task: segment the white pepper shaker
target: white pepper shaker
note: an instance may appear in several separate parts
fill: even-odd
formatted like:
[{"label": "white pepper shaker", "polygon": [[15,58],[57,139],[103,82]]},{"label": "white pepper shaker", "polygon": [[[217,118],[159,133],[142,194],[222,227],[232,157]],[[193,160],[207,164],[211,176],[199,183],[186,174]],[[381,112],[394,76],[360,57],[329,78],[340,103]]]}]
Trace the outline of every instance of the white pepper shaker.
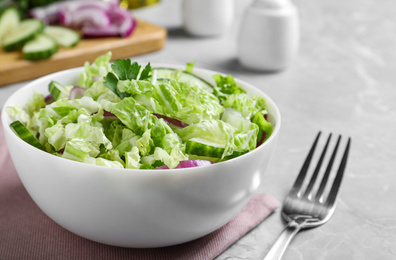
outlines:
[{"label": "white pepper shaker", "polygon": [[193,36],[206,37],[218,36],[227,32],[232,26],[234,19],[234,0],[183,0],[182,4],[183,22],[184,30],[189,34]]},{"label": "white pepper shaker", "polygon": [[241,64],[245,67],[253,70],[266,71],[275,71],[284,69],[290,64],[297,53],[299,42],[299,21],[297,8],[292,4],[290,0],[254,0],[247,9],[241,21],[238,43],[238,58]]}]

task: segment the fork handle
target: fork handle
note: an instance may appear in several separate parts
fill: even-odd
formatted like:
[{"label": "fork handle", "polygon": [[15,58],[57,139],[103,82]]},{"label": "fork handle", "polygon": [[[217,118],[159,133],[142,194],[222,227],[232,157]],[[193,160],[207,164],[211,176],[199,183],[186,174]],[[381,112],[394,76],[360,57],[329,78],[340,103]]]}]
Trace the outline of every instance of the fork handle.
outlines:
[{"label": "fork handle", "polygon": [[282,257],[288,246],[294,237],[301,229],[301,225],[295,221],[293,220],[288,223],[288,224],[279,237],[273,245],[268,253],[263,260],[280,260]]}]

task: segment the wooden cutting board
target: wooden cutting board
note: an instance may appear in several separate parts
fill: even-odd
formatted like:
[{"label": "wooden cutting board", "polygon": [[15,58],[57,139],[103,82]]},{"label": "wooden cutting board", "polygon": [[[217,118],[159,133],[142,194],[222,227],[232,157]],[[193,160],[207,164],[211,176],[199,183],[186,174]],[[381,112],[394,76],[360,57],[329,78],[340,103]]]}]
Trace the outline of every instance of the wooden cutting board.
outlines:
[{"label": "wooden cutting board", "polygon": [[124,38],[117,37],[111,38],[84,39],[80,41],[76,47],[70,48],[62,48],[53,56],[49,59],[38,61],[30,61],[24,60],[20,51],[8,52],[0,51],[0,87],[9,84],[33,79],[47,74],[75,67],[83,66],[85,61],[93,62],[95,58],[110,51],[112,52],[112,60],[134,56],[159,50],[164,46],[167,35],[166,29],[146,22],[141,20],[137,20],[137,25],[130,37]]}]

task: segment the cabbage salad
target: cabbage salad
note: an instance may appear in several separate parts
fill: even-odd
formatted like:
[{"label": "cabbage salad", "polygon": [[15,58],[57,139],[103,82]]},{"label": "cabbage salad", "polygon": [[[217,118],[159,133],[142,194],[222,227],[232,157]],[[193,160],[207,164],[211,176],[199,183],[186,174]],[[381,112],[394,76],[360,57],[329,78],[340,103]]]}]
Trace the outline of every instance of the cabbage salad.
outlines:
[{"label": "cabbage salad", "polygon": [[128,59],[119,59],[110,64],[111,52],[97,58],[92,64],[87,61],[76,85],[64,85],[53,80],[48,87],[50,93],[47,97],[34,91],[23,109],[18,105],[5,109],[13,121],[11,128],[24,140],[40,149],[57,156],[89,164],[120,168],[136,169],[177,168],[190,167],[219,162],[231,159],[253,150],[267,140],[272,132],[272,125],[267,120],[266,100],[262,97],[249,95],[237,85],[232,76],[214,75],[214,86],[193,74],[193,63],[187,63],[185,71],[168,68],[151,68],[150,62],[144,67]]}]

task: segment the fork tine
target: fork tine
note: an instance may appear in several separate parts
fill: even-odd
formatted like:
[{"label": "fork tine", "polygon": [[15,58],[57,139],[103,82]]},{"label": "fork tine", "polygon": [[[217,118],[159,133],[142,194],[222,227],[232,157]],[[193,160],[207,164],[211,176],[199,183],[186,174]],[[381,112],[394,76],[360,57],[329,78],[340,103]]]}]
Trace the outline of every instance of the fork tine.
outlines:
[{"label": "fork tine", "polygon": [[322,164],[327,151],[328,146],[332,136],[331,132],[328,137],[324,148],[319,159],[315,169],[310,180],[310,181],[304,194],[305,197],[308,197],[310,194],[316,181],[318,174]]},{"label": "fork tine", "polygon": [[331,171],[338,149],[341,138],[341,135],[339,135],[334,149],[332,154],[325,172],[323,177],[319,188],[317,193],[315,197],[316,199],[317,200],[321,200],[320,199],[323,194],[325,188]]},{"label": "fork tine", "polygon": [[300,190],[304,180],[311,161],[313,155],[320,136],[321,134],[320,130],[306,158],[298,176],[294,183],[292,188],[290,192],[290,194],[297,194]]},{"label": "fork tine", "polygon": [[348,157],[351,140],[349,136],[348,140],[342,159],[334,181],[332,186],[328,197],[326,201],[326,205],[330,207],[334,205],[337,197],[340,186],[342,180]]}]

